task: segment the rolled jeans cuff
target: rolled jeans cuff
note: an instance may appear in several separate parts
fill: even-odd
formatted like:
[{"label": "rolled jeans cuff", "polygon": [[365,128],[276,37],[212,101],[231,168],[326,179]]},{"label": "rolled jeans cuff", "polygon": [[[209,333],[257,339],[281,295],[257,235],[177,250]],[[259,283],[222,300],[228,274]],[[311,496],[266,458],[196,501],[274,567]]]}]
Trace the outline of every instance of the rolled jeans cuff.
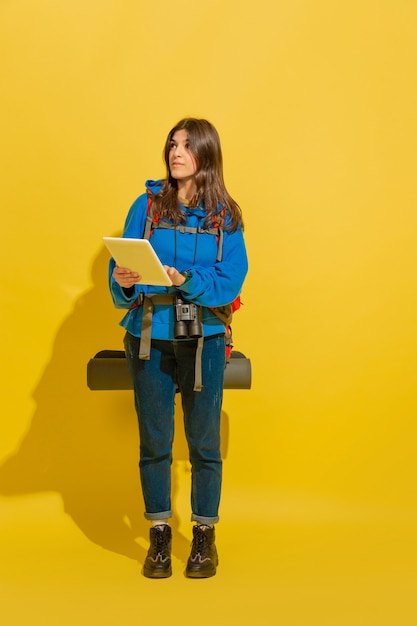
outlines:
[{"label": "rolled jeans cuff", "polygon": [[218,522],[219,520],[219,516],[213,517],[207,517],[194,514],[192,514],[191,519],[191,521],[196,522],[199,524],[208,525],[212,525]]},{"label": "rolled jeans cuff", "polygon": [[158,513],[151,513],[145,512],[144,515],[146,519],[151,521],[156,520],[161,520],[170,519],[172,516],[172,512],[171,510],[169,511],[165,511]]}]

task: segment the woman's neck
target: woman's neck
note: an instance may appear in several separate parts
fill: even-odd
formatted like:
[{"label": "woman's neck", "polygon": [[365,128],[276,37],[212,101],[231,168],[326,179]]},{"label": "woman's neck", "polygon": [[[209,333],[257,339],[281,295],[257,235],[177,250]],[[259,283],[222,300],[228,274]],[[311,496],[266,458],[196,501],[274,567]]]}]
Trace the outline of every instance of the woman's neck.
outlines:
[{"label": "woman's neck", "polygon": [[187,180],[178,180],[178,198],[187,202],[190,202],[196,193],[197,189],[195,182],[192,178]]}]

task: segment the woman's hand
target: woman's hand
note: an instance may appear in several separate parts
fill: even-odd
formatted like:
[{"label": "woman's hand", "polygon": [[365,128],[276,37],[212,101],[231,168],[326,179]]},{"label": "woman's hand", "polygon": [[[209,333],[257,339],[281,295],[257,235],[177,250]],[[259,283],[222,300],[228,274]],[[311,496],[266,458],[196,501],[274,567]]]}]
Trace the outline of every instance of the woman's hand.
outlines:
[{"label": "woman's hand", "polygon": [[141,279],[140,275],[126,268],[122,268],[115,265],[113,272],[113,277],[118,284],[123,288],[129,288],[138,283]]},{"label": "woman's hand", "polygon": [[185,276],[179,272],[176,268],[164,265],[164,269],[165,269],[174,286],[178,287],[182,285],[185,281]]}]

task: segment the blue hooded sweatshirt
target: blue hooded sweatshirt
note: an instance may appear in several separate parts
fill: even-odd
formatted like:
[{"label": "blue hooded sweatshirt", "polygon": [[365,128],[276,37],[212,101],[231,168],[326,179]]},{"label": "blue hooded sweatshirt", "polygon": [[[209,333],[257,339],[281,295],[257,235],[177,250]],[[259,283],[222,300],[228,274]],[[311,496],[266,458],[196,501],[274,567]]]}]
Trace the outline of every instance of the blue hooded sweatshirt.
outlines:
[{"label": "blue hooded sweatshirt", "polygon": [[[223,236],[222,259],[217,262],[218,244],[217,237],[212,234],[182,232],[178,229],[155,229],[150,239],[151,244],[163,264],[174,267],[180,272],[187,272],[189,277],[181,287],[167,287],[136,284],[133,290],[126,290],[119,286],[112,276],[115,264],[112,258],[109,267],[109,285],[115,308],[130,309],[120,323],[127,331],[136,336],[141,336],[142,314],[142,307],[130,308],[141,292],[145,294],[175,293],[192,302],[203,307],[202,316],[204,337],[208,337],[225,331],[224,325],[208,307],[217,307],[231,303],[240,293],[248,268],[248,263],[243,233],[240,227],[232,233],[225,229]],[[148,202],[148,196],[145,192],[136,199],[129,211],[124,228],[123,237],[130,238],[142,238],[144,233]],[[155,304],[152,322],[152,339],[174,340],[174,311],[172,305]],[[202,207],[192,208],[180,205],[186,217],[185,226],[194,228],[203,227],[206,215]],[[148,180],[145,187],[156,195],[162,187],[162,181]]]}]

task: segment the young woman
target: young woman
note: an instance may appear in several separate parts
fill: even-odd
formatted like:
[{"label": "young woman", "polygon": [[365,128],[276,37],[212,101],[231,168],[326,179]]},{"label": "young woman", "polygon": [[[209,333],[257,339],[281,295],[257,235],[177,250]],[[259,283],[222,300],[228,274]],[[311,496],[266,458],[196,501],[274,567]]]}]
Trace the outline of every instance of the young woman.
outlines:
[{"label": "young woman", "polygon": [[167,175],[164,181],[146,181],[146,191],[133,204],[128,214],[123,236],[129,238],[143,238],[147,221],[151,231],[150,241],[172,281],[171,288],[141,284],[141,276],[110,261],[110,287],[115,307],[130,309],[120,324],[126,329],[125,348],[128,365],[133,384],[140,438],[140,476],[145,505],[145,517],[151,522],[150,545],[143,572],[146,577],[161,578],[171,576],[171,470],[174,427],[174,401],[177,388],[181,394],[185,428],[192,471],[191,499],[192,519],[195,523],[191,550],[186,569],[186,576],[197,578],[214,576],[218,562],[214,526],[218,519],[222,474],[220,447],[220,425],[225,363],[225,327],[217,308],[232,303],[240,293],[248,268],[240,207],[227,192],[223,177],[222,153],[218,133],[211,123],[202,119],[188,118],[180,121],[168,134],[164,151]]}]

